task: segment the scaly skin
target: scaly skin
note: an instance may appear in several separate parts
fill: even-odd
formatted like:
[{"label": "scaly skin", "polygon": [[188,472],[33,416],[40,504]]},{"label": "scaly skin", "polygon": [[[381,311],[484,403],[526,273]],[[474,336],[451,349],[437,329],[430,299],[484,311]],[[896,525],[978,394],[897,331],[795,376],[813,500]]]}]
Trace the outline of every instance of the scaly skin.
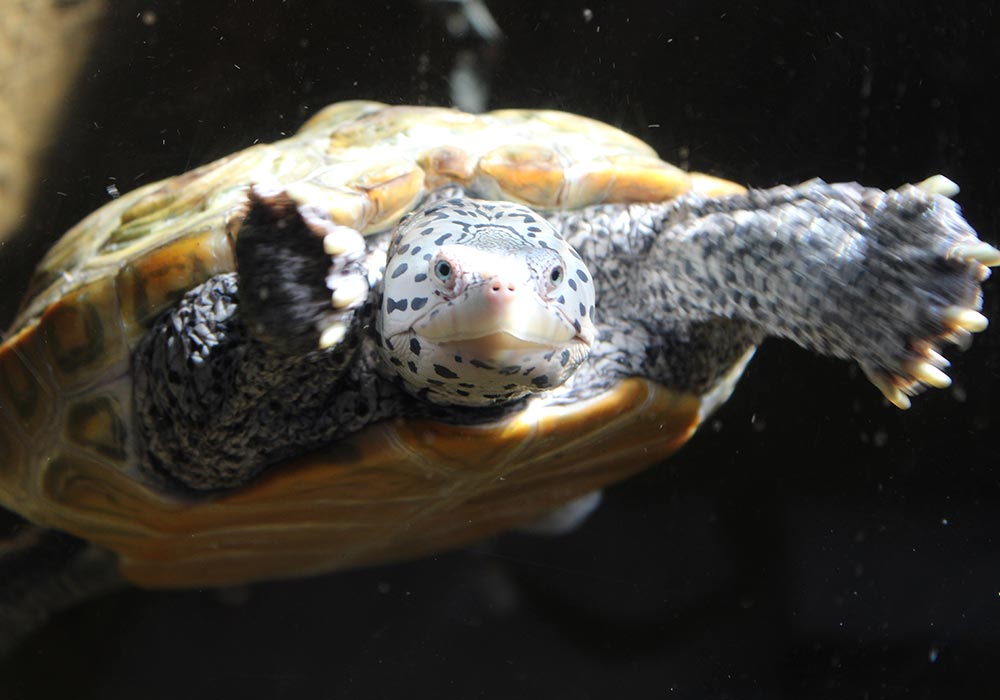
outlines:
[{"label": "scaly skin", "polygon": [[[542,395],[547,400],[569,401],[597,393],[627,376],[646,376],[671,388],[703,394],[712,391],[748,350],[768,334],[788,338],[812,351],[856,360],[895,405],[908,406],[907,395],[925,385],[946,386],[938,344],[984,329],[979,286],[1000,253],[980,241],[948,198],[911,185],[892,192],[813,181],[794,188],[782,187],[715,199],[689,195],[667,204],[601,206],[549,217],[593,272],[597,288],[596,339],[591,357],[565,386]],[[445,420],[489,420],[497,410],[433,408],[399,391],[379,359],[372,334],[363,330],[348,332],[343,342],[358,345],[353,357],[342,344],[307,354],[291,354],[250,337],[240,313],[238,280],[226,274],[193,291],[157,325],[136,357],[136,404],[152,469],[197,489],[238,486],[281,458],[351,433],[376,420],[401,415],[436,415]],[[371,328],[374,305],[357,305],[339,320],[354,330]],[[317,282],[314,304],[329,304],[329,289]],[[498,410],[518,411],[516,402]]]},{"label": "scaly skin", "polygon": [[602,320],[629,337],[630,350],[622,356],[612,348],[607,353],[618,365],[615,373],[644,375],[673,387],[705,392],[729,365],[704,347],[731,347],[736,354],[767,336],[785,337],[814,352],[857,361],[887,398],[902,409],[910,405],[907,396],[926,386],[947,387],[946,360],[937,352],[942,342],[956,342],[987,327],[981,308],[980,283],[1000,260],[996,250],[980,241],[950,198],[911,185],[889,193],[852,184],[829,185],[814,180],[799,187],[780,187],[717,199],[690,195],[669,204],[595,208],[559,217],[568,239],[586,259],[606,260],[597,271]]}]

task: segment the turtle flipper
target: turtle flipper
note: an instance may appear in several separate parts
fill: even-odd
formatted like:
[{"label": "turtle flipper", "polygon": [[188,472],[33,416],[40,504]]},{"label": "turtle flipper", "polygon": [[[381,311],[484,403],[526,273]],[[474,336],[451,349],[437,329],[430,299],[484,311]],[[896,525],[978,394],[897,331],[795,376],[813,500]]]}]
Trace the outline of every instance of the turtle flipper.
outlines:
[{"label": "turtle flipper", "polygon": [[728,285],[723,305],[727,314],[758,322],[767,333],[786,337],[822,353],[856,360],[888,400],[900,408],[909,407],[909,396],[927,387],[944,388],[951,382],[943,370],[948,364],[939,351],[944,343],[967,344],[971,334],[986,329],[987,319],[979,313],[982,303],[981,284],[989,275],[989,267],[1000,263],[1000,252],[979,239],[948,195],[958,188],[945,187],[938,177],[887,192],[852,184],[828,185],[817,180],[800,186],[750,193],[749,200],[762,205],[748,211],[733,211],[734,225],[729,243],[717,241],[723,252],[707,254],[723,261],[722,278],[743,278],[749,285]]},{"label": "turtle flipper", "polygon": [[[891,291],[882,297],[898,305],[895,334],[899,344],[895,351],[885,346],[882,358],[858,358],[864,373],[892,404],[902,409],[910,407],[910,396],[928,387],[946,389],[952,382],[944,370],[951,364],[939,351],[948,343],[966,347],[971,341],[971,334],[985,331],[989,320],[980,313],[982,298],[980,286],[990,275],[989,268],[1000,264],[1000,251],[981,241],[961,216],[958,208],[949,198],[959,191],[955,184],[939,175],[916,185],[906,185],[898,190],[885,193],[869,192],[864,200],[870,240],[877,243],[873,258],[889,258],[889,264],[883,270],[897,269],[884,275],[883,285]],[[892,319],[883,324],[887,332],[894,327]]]},{"label": "turtle flipper", "polygon": [[127,585],[120,573],[113,553],[64,534],[25,524],[0,541],[0,656],[9,652],[23,639],[46,623],[55,614],[96,596],[111,592]]},{"label": "turtle flipper", "polygon": [[[986,330],[989,320],[979,312],[982,304],[981,295],[977,291],[974,295],[968,292],[952,299],[943,294],[936,299],[937,303],[927,309],[929,331],[922,336],[914,336],[909,343],[909,357],[899,365],[900,371],[893,372],[862,361],[861,366],[868,378],[892,404],[902,409],[910,408],[910,396],[925,387],[945,388],[951,385],[951,379],[944,371],[951,363],[938,351],[940,344],[949,342],[962,346],[969,344],[971,334]],[[958,275],[965,278],[966,285],[983,281],[989,277],[989,268],[1000,265],[1000,251],[987,243],[980,241],[974,234],[963,237],[943,237],[936,253],[939,258],[935,267],[940,275]],[[938,174],[914,186],[907,186],[903,191],[912,187],[931,194],[950,198],[958,194],[958,185]],[[945,203],[946,217],[957,212]],[[948,287],[943,278],[936,284]]]},{"label": "turtle flipper", "polygon": [[[710,379],[731,364],[733,355],[768,335],[787,338],[812,351],[857,361],[875,385],[895,406],[908,407],[908,396],[926,387],[943,387],[949,384],[940,350],[945,343],[963,344],[988,324],[981,312],[981,284],[1000,261],[1000,251],[980,240],[950,197],[957,188],[944,178],[934,178],[886,192],[852,183],[831,185],[815,179],[795,187],[781,187],[716,198],[690,194],[662,205],[602,206],[578,216],[564,217],[571,242],[582,239],[582,254],[604,261],[594,274],[615,287],[625,302],[611,311],[624,317],[627,329],[642,329],[646,363],[634,370],[669,385],[700,392],[713,385],[670,357],[717,357],[729,337],[739,346],[716,362],[716,371],[705,373]],[[662,346],[671,352],[650,353]]]}]

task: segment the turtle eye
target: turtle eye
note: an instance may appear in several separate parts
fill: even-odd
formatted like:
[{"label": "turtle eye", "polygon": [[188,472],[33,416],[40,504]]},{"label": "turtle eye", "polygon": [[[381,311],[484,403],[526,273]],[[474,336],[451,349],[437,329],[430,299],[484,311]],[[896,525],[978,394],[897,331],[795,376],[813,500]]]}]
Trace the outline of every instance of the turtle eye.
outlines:
[{"label": "turtle eye", "polygon": [[456,287],[461,284],[461,270],[457,267],[455,263],[443,255],[438,255],[431,264],[430,273],[432,277],[443,289],[449,295],[457,292]]},{"label": "turtle eye", "polygon": [[453,268],[451,264],[445,260],[438,260],[434,266],[434,273],[438,280],[446,284],[450,282],[453,276]]},{"label": "turtle eye", "polygon": [[551,293],[560,286],[564,279],[565,275],[564,269],[561,264],[557,264],[548,271],[546,278],[546,282],[547,292]]}]

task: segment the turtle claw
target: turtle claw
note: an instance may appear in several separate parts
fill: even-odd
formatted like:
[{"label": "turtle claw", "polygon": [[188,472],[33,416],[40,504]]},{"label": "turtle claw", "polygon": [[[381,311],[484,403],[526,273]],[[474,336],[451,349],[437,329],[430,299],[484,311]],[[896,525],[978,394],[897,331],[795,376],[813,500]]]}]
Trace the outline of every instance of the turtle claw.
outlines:
[{"label": "turtle claw", "polygon": [[341,343],[347,334],[348,329],[347,325],[341,322],[334,322],[322,331],[319,342],[319,347],[324,350],[331,348]]},{"label": "turtle claw", "polygon": [[945,357],[932,348],[926,348],[925,354],[929,363],[933,366],[939,369],[949,368],[951,365],[950,361]]},{"label": "turtle claw", "polygon": [[865,364],[860,365],[866,376],[871,382],[883,395],[887,400],[898,408],[904,410],[910,408],[911,402],[909,398],[902,388],[888,375]]},{"label": "turtle claw", "polygon": [[919,342],[911,346],[911,358],[902,362],[899,372],[887,371],[862,363],[862,369],[867,377],[891,404],[905,410],[911,406],[910,397],[926,387],[944,389],[952,385],[952,380],[944,370],[950,366],[950,362],[934,348],[935,341],[946,341],[963,348],[971,344],[972,334],[986,330],[989,320],[976,310],[956,305],[947,307],[941,313],[940,318],[947,330],[936,339]]},{"label": "turtle claw", "polygon": [[915,186],[929,193],[941,195],[949,198],[953,198],[959,193],[960,189],[956,183],[943,175],[939,174],[929,177]]},{"label": "turtle claw", "polygon": [[330,256],[331,262],[325,281],[326,288],[330,291],[330,307],[334,310],[327,314],[317,326],[320,333],[318,345],[321,350],[329,350],[341,344],[349,332],[355,310],[368,299],[373,283],[370,277],[370,270],[366,262],[366,242],[364,236],[353,228],[335,224],[323,219],[321,228],[315,230],[324,232],[322,241],[324,252]]},{"label": "turtle claw", "polygon": [[370,293],[371,287],[367,273],[346,272],[340,269],[335,256],[335,264],[326,279],[326,287],[331,290],[330,302],[333,312],[326,315],[324,322],[319,325],[320,335],[318,345],[321,350],[328,350],[340,344],[347,336],[354,311],[366,301]]},{"label": "turtle claw", "polygon": [[368,276],[357,275],[341,276],[332,274],[327,280],[328,287],[332,288],[331,302],[334,309],[344,309],[361,303],[368,297],[370,290]]},{"label": "turtle claw", "polygon": [[977,262],[988,267],[994,267],[1000,265],[1000,250],[985,242],[978,241],[973,243],[959,244],[952,249],[951,256],[969,262]]},{"label": "turtle claw", "polygon": [[921,360],[914,360],[907,363],[906,370],[917,380],[932,387],[941,389],[946,388],[951,385],[952,381],[948,375],[929,361]]},{"label": "turtle claw", "polygon": [[984,331],[988,326],[989,321],[985,316],[975,310],[958,306],[951,306],[944,309],[942,313],[942,320],[951,327],[950,330],[959,335],[963,335],[962,331],[969,333],[976,333]]},{"label": "turtle claw", "polygon": [[363,252],[365,249],[365,241],[363,236],[359,232],[352,228],[344,226],[332,226],[323,239],[324,250],[327,255],[336,256],[352,253]]}]

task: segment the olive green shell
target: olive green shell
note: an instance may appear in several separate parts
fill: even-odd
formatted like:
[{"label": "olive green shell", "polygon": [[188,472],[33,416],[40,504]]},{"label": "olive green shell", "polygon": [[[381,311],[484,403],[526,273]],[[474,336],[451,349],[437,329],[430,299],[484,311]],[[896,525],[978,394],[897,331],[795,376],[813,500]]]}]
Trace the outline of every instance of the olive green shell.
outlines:
[{"label": "olive green shell", "polygon": [[646,144],[612,127],[583,117],[551,111],[505,110],[476,116],[441,108],[400,107],[357,101],[326,107],[289,140],[255,146],[166,181],[142,187],[102,207],[68,232],[41,261],[19,314],[0,349],[0,503],[35,522],[72,533],[119,552],[122,569],[131,580],[146,586],[203,586],[293,576],[414,556],[458,545],[528,521],[566,501],[624,477],[663,458],[686,440],[701,418],[701,400],[635,378],[590,401],[567,407],[539,406],[493,426],[457,427],[421,420],[392,420],[287,464],[275,466],[253,484],[228,494],[199,498],[164,491],[139,473],[132,434],[130,354],[156,317],[188,290],[216,274],[233,270],[233,249],[251,184],[279,185],[300,201],[325,208],[334,221],[369,234],[392,227],[430,188],[457,181],[480,197],[520,201],[542,209],[575,208],[599,202],[661,201],[692,189],[713,194],[740,190],[734,183],[685,172],[659,160]]}]

